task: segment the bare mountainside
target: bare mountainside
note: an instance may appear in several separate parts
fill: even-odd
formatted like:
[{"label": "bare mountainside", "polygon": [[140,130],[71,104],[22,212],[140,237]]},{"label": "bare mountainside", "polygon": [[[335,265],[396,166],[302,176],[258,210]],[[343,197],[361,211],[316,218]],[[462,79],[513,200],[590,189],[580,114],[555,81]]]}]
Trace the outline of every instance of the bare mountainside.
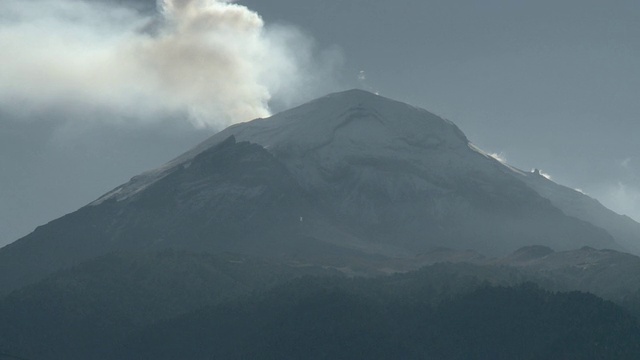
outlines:
[{"label": "bare mountainside", "polygon": [[626,250],[633,237],[620,241],[611,232],[580,217],[580,212],[566,214],[553,198],[527,184],[521,173],[506,166],[476,148],[454,124],[424,110],[360,90],[352,90],[329,95],[272,117],[231,126],[160,168],[139,175],[77,211],[38,228],[31,234],[0,250],[0,288],[7,292],[38,280],[55,271],[113,251],[138,251],[172,249],[218,253],[227,252],[295,261],[303,264],[324,265],[352,271],[363,261],[379,258],[411,258],[435,248],[470,249],[491,256],[505,255],[527,245],[544,245],[559,251],[586,247]]}]

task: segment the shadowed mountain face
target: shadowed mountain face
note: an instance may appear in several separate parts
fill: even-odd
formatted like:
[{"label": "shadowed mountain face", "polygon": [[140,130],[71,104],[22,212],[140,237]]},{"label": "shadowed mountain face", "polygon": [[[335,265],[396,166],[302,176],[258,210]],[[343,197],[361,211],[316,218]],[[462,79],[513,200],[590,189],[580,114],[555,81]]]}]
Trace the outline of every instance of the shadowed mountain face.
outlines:
[{"label": "shadowed mountain face", "polygon": [[160,168],[140,175],[78,211],[38,228],[31,234],[0,250],[0,291],[4,293],[42,278],[53,271],[115,250],[136,251],[172,248],[215,253],[228,252],[293,260],[304,263],[353,268],[358,261],[383,256],[412,256],[440,246],[458,249],[471,249],[490,255],[507,254],[524,245],[545,245],[559,251],[586,246],[621,249],[609,233],[585,221],[566,215],[502,164],[475,148],[455,125],[426,111],[359,90],[330,95],[272,117],[232,126]]}]

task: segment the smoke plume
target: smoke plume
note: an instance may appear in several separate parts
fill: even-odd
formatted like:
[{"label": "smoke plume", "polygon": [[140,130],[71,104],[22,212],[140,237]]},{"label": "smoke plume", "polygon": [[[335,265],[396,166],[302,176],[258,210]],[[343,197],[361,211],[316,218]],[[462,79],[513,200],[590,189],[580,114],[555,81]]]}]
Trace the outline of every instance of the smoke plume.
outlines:
[{"label": "smoke plume", "polygon": [[294,96],[302,88],[327,77],[317,72],[332,71],[333,64],[313,64],[313,45],[295,29],[283,27],[267,28],[260,16],[244,6],[220,0],[159,0],[157,15],[143,15],[131,9],[109,5],[72,0],[2,0],[0,7],[0,106],[25,118],[33,118],[33,114],[62,114],[70,119],[108,119],[112,121],[152,121],[172,115],[185,115],[197,126],[205,127],[226,125],[269,115],[268,103],[274,94],[283,98]]}]

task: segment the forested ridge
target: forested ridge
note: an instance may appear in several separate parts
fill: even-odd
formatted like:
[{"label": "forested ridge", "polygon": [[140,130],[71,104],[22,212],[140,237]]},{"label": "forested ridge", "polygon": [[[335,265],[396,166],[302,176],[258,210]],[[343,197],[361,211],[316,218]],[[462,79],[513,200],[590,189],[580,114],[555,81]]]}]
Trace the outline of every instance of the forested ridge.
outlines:
[{"label": "forested ridge", "polygon": [[0,351],[31,359],[342,359],[640,359],[640,329],[635,317],[618,305],[587,293],[549,291],[554,285],[510,267],[463,264],[436,264],[408,273],[370,278],[350,278],[331,270],[287,265],[257,259],[176,252],[164,252],[153,254],[113,254],[62,272],[40,283],[13,293],[0,301]]}]

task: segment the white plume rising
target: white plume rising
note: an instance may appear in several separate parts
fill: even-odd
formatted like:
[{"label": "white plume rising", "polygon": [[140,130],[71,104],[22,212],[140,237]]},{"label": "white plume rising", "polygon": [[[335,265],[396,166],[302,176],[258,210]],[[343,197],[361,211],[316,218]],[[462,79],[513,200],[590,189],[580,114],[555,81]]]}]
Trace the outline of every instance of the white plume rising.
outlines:
[{"label": "white plume rising", "polygon": [[268,29],[259,15],[244,6],[220,0],[159,0],[156,16],[143,15],[130,9],[103,4],[69,0],[2,0],[0,7],[0,105],[4,110],[16,113],[61,113],[72,119],[95,119],[151,121],[168,114],[186,114],[195,125],[203,127],[223,125],[269,115],[267,104],[274,92],[295,88],[306,81],[310,46],[299,46],[308,40],[291,28]]}]

